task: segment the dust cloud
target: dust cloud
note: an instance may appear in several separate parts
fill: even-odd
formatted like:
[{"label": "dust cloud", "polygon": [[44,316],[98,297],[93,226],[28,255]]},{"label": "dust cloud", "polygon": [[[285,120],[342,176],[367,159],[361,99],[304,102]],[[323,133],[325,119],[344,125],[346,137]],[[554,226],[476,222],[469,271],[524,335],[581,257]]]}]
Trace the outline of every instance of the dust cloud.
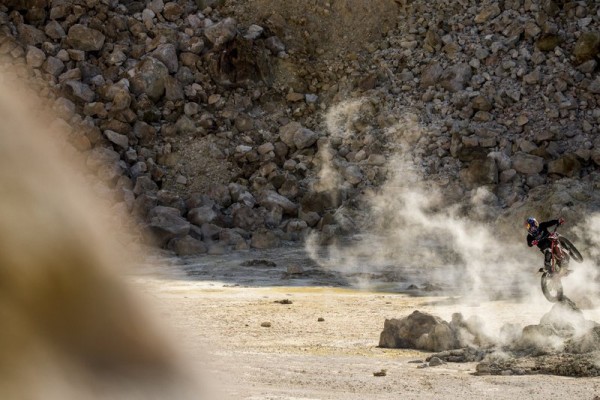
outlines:
[{"label": "dust cloud", "polygon": [[[404,290],[410,285],[438,287],[441,293],[459,298],[457,307],[461,307],[490,300],[516,300],[540,310],[540,314],[548,310],[550,305],[541,293],[539,268],[543,266],[543,257],[539,250],[527,247],[523,225],[526,215],[512,215],[507,218],[513,225],[501,228],[495,218],[503,211],[489,205],[490,192],[484,187],[467,192],[461,202],[454,202],[446,196],[446,187],[424,174],[421,165],[422,157],[413,151],[414,145],[422,136],[431,135],[427,127],[420,124],[417,115],[408,111],[397,116],[398,122],[386,130],[380,140],[387,140],[386,148],[391,149],[387,165],[388,175],[385,184],[376,190],[366,190],[361,211],[366,213],[358,230],[352,239],[326,250],[319,250],[320,237],[315,234],[307,241],[308,252],[322,267],[347,273],[350,282],[362,288],[378,288],[374,277],[393,270],[400,281],[396,289]],[[598,268],[589,258],[582,265],[571,261],[572,274],[563,280],[565,294],[583,302],[594,304],[598,301]],[[324,118],[331,138],[343,138],[356,133],[351,130],[353,122],[361,117],[356,115],[365,99],[335,105]],[[599,216],[587,221],[589,228],[574,228],[573,232],[586,231],[587,249],[600,242]],[[322,158],[325,181],[332,191],[341,179],[340,169],[330,163],[330,158]],[[493,315],[484,317],[494,326]],[[580,248],[584,244],[574,240],[574,244]],[[596,249],[592,259],[599,257]]]},{"label": "dust cloud", "polygon": [[130,232],[119,232],[112,223],[114,211],[109,202],[102,201],[95,190],[99,182],[92,180],[77,152],[68,144],[55,108],[35,96],[37,86],[23,85],[14,72],[6,68],[0,74],[0,224],[0,315],[3,327],[0,332],[0,398],[57,399],[71,398],[90,399],[120,398],[131,399],[197,398],[200,393],[184,371],[185,362],[167,334],[160,330],[145,302],[124,283],[122,276],[132,260],[141,259],[135,249],[135,236]]}]

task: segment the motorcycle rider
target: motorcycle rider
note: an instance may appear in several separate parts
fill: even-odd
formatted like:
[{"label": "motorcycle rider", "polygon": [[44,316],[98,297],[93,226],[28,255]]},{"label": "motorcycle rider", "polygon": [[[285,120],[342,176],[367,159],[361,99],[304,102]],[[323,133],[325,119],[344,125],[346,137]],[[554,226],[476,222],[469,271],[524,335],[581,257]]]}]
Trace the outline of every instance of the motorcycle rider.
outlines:
[{"label": "motorcycle rider", "polygon": [[528,232],[527,239],[527,243],[529,247],[536,245],[544,254],[544,267],[548,270],[551,265],[552,254],[551,253],[551,242],[548,238],[550,234],[548,228],[557,225],[561,225],[565,222],[563,218],[551,220],[539,223],[534,217],[528,217],[525,223],[525,226]]}]

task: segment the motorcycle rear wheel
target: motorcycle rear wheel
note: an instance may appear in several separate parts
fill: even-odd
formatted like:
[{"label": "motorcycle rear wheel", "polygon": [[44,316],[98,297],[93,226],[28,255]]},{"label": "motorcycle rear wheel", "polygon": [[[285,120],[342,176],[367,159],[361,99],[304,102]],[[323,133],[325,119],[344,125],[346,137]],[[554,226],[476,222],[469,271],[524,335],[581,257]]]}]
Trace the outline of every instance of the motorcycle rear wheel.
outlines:
[{"label": "motorcycle rear wheel", "polygon": [[563,287],[561,281],[559,277],[553,276],[547,272],[543,272],[541,279],[541,285],[542,291],[547,300],[551,302],[557,302],[562,300],[563,296]]}]

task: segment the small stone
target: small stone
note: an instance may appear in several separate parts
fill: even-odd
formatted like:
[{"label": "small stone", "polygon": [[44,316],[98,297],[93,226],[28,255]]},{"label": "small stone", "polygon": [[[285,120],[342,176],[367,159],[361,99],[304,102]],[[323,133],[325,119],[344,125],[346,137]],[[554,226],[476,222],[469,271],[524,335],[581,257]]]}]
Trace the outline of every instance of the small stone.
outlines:
[{"label": "small stone", "polygon": [[319,322],[323,322],[326,320],[322,317],[320,317],[316,320]]},{"label": "small stone", "polygon": [[381,369],[380,371],[374,372],[373,373],[374,376],[379,377],[383,377],[387,375],[387,370],[385,369]]},{"label": "small stone", "polygon": [[519,116],[518,116],[516,121],[518,126],[522,126],[526,125],[529,121],[529,118],[525,115],[521,115]]},{"label": "small stone", "polygon": [[289,102],[296,102],[301,101],[304,99],[304,95],[300,93],[291,92],[286,95],[286,100]]},{"label": "small stone", "polygon": [[42,66],[46,58],[46,54],[41,50],[36,47],[32,46],[27,46],[26,60],[28,65],[34,68],[38,68]]},{"label": "small stone", "polygon": [[438,366],[443,364],[443,362],[440,358],[436,357],[432,357],[429,362],[429,366],[432,367]]},{"label": "small stone", "polygon": [[188,181],[186,177],[182,175],[178,175],[176,179],[176,183],[184,185],[186,185]]},{"label": "small stone", "polygon": [[267,327],[267,328],[272,326],[270,322],[262,322],[261,325],[261,327]]},{"label": "small stone", "polygon": [[291,265],[287,267],[287,273],[290,275],[296,275],[304,273],[304,269],[300,266],[298,265]]},{"label": "small stone", "polygon": [[264,31],[264,30],[261,26],[253,24],[248,28],[247,32],[244,36],[244,38],[250,40],[254,40],[260,37]]},{"label": "small stone", "polygon": [[129,141],[127,136],[125,135],[120,134],[111,130],[108,130],[104,131],[105,136],[113,143],[124,149],[127,149],[129,145]]}]

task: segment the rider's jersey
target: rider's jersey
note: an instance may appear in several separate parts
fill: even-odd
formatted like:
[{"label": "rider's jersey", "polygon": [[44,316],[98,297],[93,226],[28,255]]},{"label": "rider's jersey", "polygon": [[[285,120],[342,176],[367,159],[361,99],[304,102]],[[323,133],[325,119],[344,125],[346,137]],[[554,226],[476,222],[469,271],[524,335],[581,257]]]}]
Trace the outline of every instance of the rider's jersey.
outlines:
[{"label": "rider's jersey", "polygon": [[527,243],[529,247],[533,247],[532,240],[538,240],[537,247],[542,251],[550,247],[551,243],[548,238],[550,234],[548,228],[559,224],[559,220],[548,220],[550,221],[541,222],[537,231],[533,236],[530,232],[527,236]]}]

